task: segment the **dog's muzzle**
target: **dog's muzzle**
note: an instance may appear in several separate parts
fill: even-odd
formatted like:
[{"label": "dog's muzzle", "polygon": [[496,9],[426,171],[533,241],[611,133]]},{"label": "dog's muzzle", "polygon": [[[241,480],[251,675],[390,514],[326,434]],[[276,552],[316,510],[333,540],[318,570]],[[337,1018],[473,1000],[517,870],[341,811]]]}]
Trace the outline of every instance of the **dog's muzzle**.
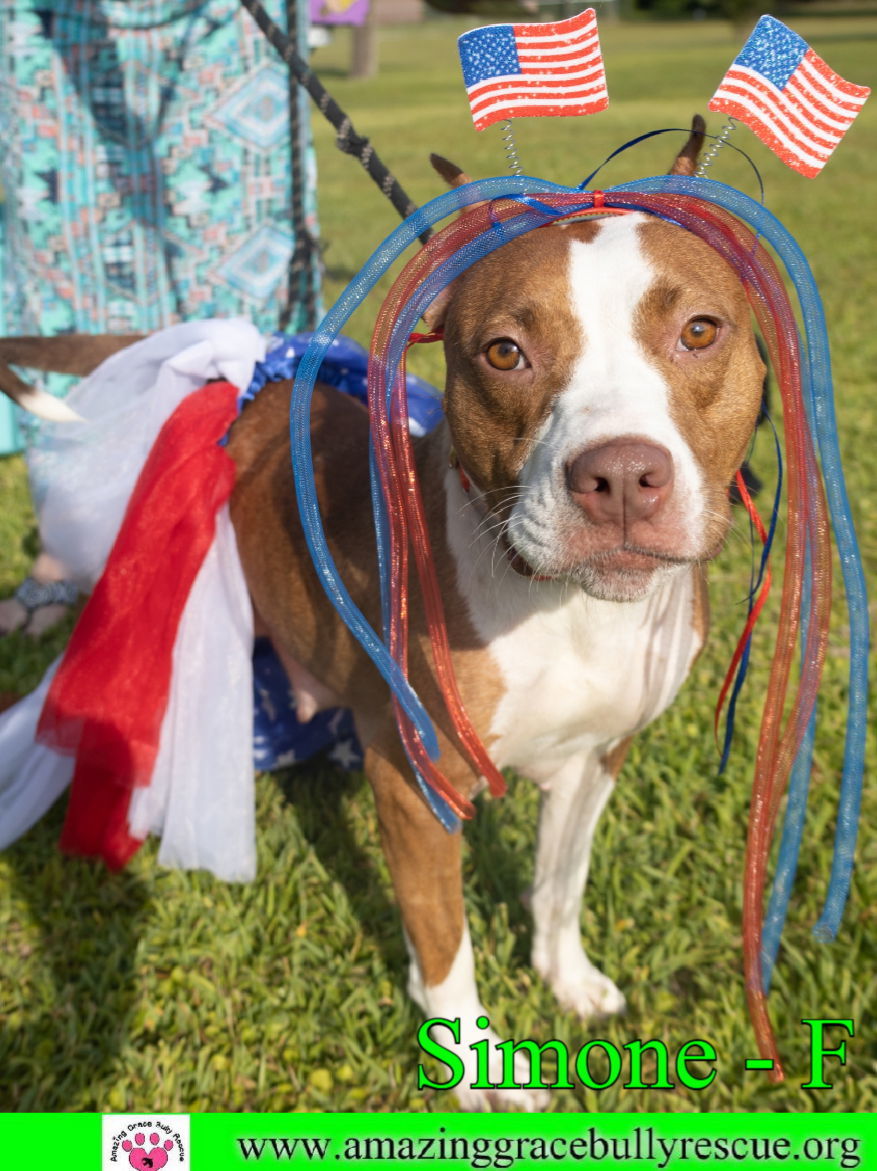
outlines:
[{"label": "dog's muzzle", "polygon": [[672,493],[674,480],[673,462],[669,452],[661,446],[643,441],[617,439],[586,449],[569,461],[565,468],[565,479],[569,496],[591,524],[600,527],[609,525],[618,527],[623,532],[636,522],[655,520],[666,505]]}]

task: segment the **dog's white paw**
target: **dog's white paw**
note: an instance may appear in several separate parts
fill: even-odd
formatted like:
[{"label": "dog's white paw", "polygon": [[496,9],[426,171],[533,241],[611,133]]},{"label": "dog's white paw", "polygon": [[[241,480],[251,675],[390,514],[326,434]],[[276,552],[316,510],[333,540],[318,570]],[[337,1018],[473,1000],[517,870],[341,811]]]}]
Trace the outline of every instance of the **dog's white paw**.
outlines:
[{"label": "dog's white paw", "polygon": [[534,948],[533,965],[552,990],[561,1006],[583,1020],[605,1017],[623,1012],[626,1008],[626,1000],[615,984],[590,962],[577,940],[575,945],[564,948],[541,949]]},{"label": "dog's white paw", "polygon": [[[459,1087],[454,1092],[462,1110],[469,1112],[513,1112],[532,1113],[545,1111],[548,1107],[551,1093],[547,1090],[510,1089],[476,1090]],[[521,1080],[526,1080],[526,1074]]]},{"label": "dog's white paw", "polygon": [[627,1001],[614,982],[593,966],[589,974],[575,982],[564,979],[550,984],[561,1007],[585,1020],[605,1017],[625,1012]]},{"label": "dog's white paw", "polygon": [[[487,1019],[482,1013],[475,1018],[459,1018],[459,1042],[455,1041],[447,1025],[433,1026],[430,1031],[431,1040],[441,1048],[431,1050],[456,1074],[453,1086],[445,1082],[448,1091],[454,1094],[463,1110],[474,1112],[538,1112],[546,1109],[550,1099],[550,1092],[543,1087],[529,1088],[528,1083],[534,1080],[529,1057],[524,1053],[505,1053],[497,1047],[501,1041],[493,1029],[482,1027]],[[438,1089],[442,1084],[440,1079],[435,1084]]]}]

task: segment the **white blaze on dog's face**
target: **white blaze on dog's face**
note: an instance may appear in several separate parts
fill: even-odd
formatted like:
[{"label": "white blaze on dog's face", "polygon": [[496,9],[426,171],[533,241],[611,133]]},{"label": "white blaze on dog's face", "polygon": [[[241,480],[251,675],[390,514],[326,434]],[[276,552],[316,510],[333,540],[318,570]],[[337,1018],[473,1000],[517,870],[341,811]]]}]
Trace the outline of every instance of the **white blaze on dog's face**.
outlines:
[{"label": "white blaze on dog's face", "polygon": [[759,408],[764,370],[754,339],[746,295],[732,270],[709,246],[681,228],[639,213],[536,230],[482,260],[458,279],[448,306],[445,328],[448,375],[446,409],[458,458],[489,511],[500,519],[511,563],[520,571],[574,581],[595,597],[619,601],[644,597],[662,577],[719,552],[729,521],[728,487],[745,454]]}]

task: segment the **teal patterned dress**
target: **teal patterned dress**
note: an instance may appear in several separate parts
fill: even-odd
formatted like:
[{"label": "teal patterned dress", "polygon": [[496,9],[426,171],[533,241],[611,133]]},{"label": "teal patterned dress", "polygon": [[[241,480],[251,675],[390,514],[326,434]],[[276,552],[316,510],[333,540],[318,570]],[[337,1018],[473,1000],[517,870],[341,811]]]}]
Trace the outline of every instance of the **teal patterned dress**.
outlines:
[{"label": "teal patterned dress", "polygon": [[[290,283],[288,275],[293,246],[289,89],[286,69],[237,0],[0,0],[0,180],[5,198],[0,208],[0,335],[66,332],[144,332],[193,318],[242,314],[270,333],[281,321],[293,331],[308,327],[304,306],[319,277],[312,262]],[[315,177],[304,97],[300,97],[298,157],[305,160],[303,180],[309,234],[315,235]],[[265,5],[278,23],[285,23],[285,0],[271,0]]]}]

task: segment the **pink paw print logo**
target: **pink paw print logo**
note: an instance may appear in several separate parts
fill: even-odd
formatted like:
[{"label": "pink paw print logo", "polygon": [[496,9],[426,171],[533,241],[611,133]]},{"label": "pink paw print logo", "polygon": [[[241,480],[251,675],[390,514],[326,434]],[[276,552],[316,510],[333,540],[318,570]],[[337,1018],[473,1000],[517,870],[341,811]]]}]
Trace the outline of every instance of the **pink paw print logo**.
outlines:
[{"label": "pink paw print logo", "polygon": [[139,1132],[134,1135],[134,1143],[126,1139],[121,1144],[123,1150],[127,1152],[130,1165],[137,1171],[158,1171],[168,1163],[168,1154],[173,1148],[173,1142],[168,1138],[160,1145],[160,1137],[158,1133],[152,1133],[149,1137],[150,1147],[147,1151],[146,1144],[146,1137],[143,1133]]}]

